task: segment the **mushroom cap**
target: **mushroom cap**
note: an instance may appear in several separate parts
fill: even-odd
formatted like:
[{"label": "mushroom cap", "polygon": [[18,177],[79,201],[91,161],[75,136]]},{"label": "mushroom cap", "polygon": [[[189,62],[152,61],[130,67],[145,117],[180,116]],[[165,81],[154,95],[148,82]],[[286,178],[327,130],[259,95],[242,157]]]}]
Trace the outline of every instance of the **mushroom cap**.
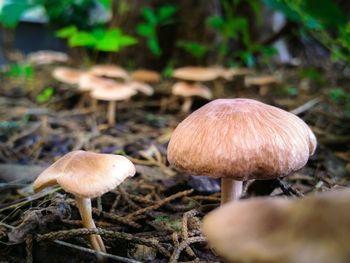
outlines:
[{"label": "mushroom cap", "polygon": [[90,73],[85,73],[80,77],[78,85],[79,90],[84,91],[91,91],[91,90],[110,85],[115,85],[118,83],[117,82],[111,79],[108,79],[96,76]]},{"label": "mushroom cap", "polygon": [[141,70],[137,70],[131,73],[131,78],[134,80],[149,83],[156,83],[160,82],[160,74],[157,72],[152,70],[140,69]]},{"label": "mushroom cap", "polygon": [[83,77],[84,72],[80,70],[66,67],[58,67],[53,70],[52,75],[55,79],[64,83],[70,84],[73,85],[78,84],[81,77],[82,75]]},{"label": "mushroom cap", "polygon": [[350,191],[348,189],[335,192],[329,192],[294,200],[290,200],[282,198],[257,198],[228,203],[208,214],[203,220],[202,231],[207,238],[210,246],[214,248],[216,252],[230,261],[235,262],[278,263],[308,263],[312,262],[323,263],[349,263],[350,253],[349,247],[350,237],[350,213],[348,208],[350,204]]},{"label": "mushroom cap", "polygon": [[91,91],[91,97],[99,100],[110,101],[120,101],[127,100],[131,97],[137,93],[137,91],[127,86],[127,85],[117,83],[114,85],[106,85],[98,88]]},{"label": "mushroom cap", "polygon": [[131,81],[126,83],[123,85],[130,89],[132,89],[138,92],[140,92],[148,96],[149,96],[153,95],[154,91],[154,90],[151,86],[146,83],[145,83],[138,81]]},{"label": "mushroom cap", "polygon": [[208,99],[208,100],[212,98],[212,92],[205,86],[199,83],[190,83],[182,82],[178,82],[173,85],[172,90],[172,94],[173,94],[177,96],[190,97],[197,96],[202,97]]},{"label": "mushroom cap", "polygon": [[65,155],[54,163],[40,174],[33,184],[34,191],[37,192],[49,186],[52,186],[58,184],[67,192],[83,198],[93,198],[101,195],[113,189],[124,181],[128,177],[134,176],[135,172],[135,168],[132,162],[125,157],[120,155],[93,153],[94,152],[74,151]]},{"label": "mushroom cap", "polygon": [[99,76],[103,76],[113,78],[118,78],[126,80],[129,79],[129,75],[128,72],[121,67],[116,65],[111,65],[105,64],[107,65],[97,65],[91,68],[89,72],[94,75]]},{"label": "mushroom cap", "polygon": [[173,77],[181,80],[190,81],[211,81],[216,79],[220,77],[222,69],[221,68],[211,67],[182,67],[182,68],[175,69],[173,73]]},{"label": "mushroom cap", "polygon": [[42,51],[33,52],[29,54],[28,53],[27,59],[29,63],[39,65],[43,65],[50,64],[56,62],[67,62],[69,58],[68,59],[68,55],[62,52],[47,50],[40,50]]},{"label": "mushroom cap", "polygon": [[264,76],[249,76],[245,77],[245,85],[248,87],[254,85],[258,86],[262,86],[274,84],[279,83],[279,81],[275,76],[271,75],[266,75]]},{"label": "mushroom cap", "polygon": [[317,143],[314,134],[304,121],[295,115],[278,108],[250,99],[217,99],[205,105],[191,114],[177,126],[171,137],[168,148],[168,159],[170,163],[179,168],[196,175],[208,175],[214,177],[223,177],[237,180],[258,179],[270,179],[287,175],[305,165],[310,155],[314,153]]}]

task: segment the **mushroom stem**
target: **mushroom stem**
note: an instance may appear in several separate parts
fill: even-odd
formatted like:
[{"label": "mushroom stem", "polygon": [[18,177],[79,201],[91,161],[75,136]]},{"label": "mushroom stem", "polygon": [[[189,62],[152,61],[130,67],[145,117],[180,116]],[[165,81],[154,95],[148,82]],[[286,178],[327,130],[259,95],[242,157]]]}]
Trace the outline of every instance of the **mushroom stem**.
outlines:
[{"label": "mushroom stem", "polygon": [[260,87],[259,91],[259,95],[263,96],[263,97],[267,95],[269,90],[269,87],[266,85],[264,85]]},{"label": "mushroom stem", "polygon": [[110,101],[108,105],[108,109],[107,116],[109,126],[113,127],[114,125],[115,127],[115,119],[116,105],[116,101]]},{"label": "mushroom stem", "polygon": [[192,97],[186,97],[185,96],[184,101],[181,108],[182,112],[187,113],[190,111],[193,101]]},{"label": "mushroom stem", "polygon": [[243,182],[241,181],[234,180],[230,178],[222,178],[221,181],[221,205],[225,204],[225,203],[239,199],[242,193],[243,187]]},{"label": "mushroom stem", "polygon": [[225,92],[224,91],[224,81],[220,78],[214,80],[214,97],[217,98],[223,97]]},{"label": "mushroom stem", "polygon": [[[76,201],[82,220],[83,226],[88,229],[92,228],[96,228],[96,226],[92,218],[91,198],[83,198],[75,196]],[[91,245],[92,246],[94,250],[99,251],[106,252],[106,250],[103,242],[101,237],[98,235],[90,235],[89,237]]]}]

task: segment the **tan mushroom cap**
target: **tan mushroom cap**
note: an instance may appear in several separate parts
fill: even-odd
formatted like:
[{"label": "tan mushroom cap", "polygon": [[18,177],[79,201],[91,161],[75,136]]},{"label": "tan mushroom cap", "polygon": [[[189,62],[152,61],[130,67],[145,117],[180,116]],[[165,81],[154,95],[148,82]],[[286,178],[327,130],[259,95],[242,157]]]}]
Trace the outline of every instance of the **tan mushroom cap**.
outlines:
[{"label": "tan mushroom cap", "polygon": [[177,126],[171,137],[168,148],[168,158],[171,164],[181,169],[197,175],[209,175],[215,177],[231,178],[235,180],[260,179],[270,179],[285,176],[303,167],[306,163],[310,155],[314,153],[317,143],[314,134],[304,121],[295,115],[275,107],[250,99],[217,99],[207,104],[191,114]]},{"label": "tan mushroom cap", "polygon": [[99,100],[110,101],[120,101],[127,100],[131,97],[135,95],[137,91],[125,85],[116,83],[118,84],[112,85],[106,85],[102,87],[100,87],[91,91],[91,97]]},{"label": "tan mushroom cap", "polygon": [[220,77],[222,69],[214,67],[182,67],[184,68],[179,68],[173,71],[173,77],[181,80],[190,81],[210,81],[214,80],[219,77]]},{"label": "tan mushroom cap", "polygon": [[85,73],[80,77],[78,85],[79,90],[84,91],[89,91],[98,88],[110,85],[115,85],[118,83],[117,82],[113,80],[100,77],[94,75],[90,73]]},{"label": "tan mushroom cap", "polygon": [[124,84],[124,86],[128,88],[132,89],[138,92],[140,92],[148,96],[149,96],[153,95],[154,91],[153,87],[152,87],[146,83],[145,83],[138,81],[131,81]]},{"label": "tan mushroom cap", "polygon": [[55,79],[64,83],[70,84],[73,85],[78,84],[81,77],[82,75],[83,77],[84,72],[80,70],[66,67],[58,67],[53,70],[52,75]]},{"label": "tan mushroom cap", "polygon": [[185,82],[178,82],[173,85],[172,90],[172,94],[177,95],[175,96],[190,97],[197,96],[202,97],[208,99],[208,100],[212,98],[212,94],[210,90],[205,86],[201,84],[197,83],[190,84]]},{"label": "tan mushroom cap", "polygon": [[37,192],[49,186],[52,186],[58,184],[67,192],[71,193],[79,197],[86,198],[93,198],[101,195],[113,189],[121,183],[128,177],[134,176],[135,170],[133,163],[123,156],[118,155],[94,153],[92,152],[78,151],[74,151],[65,155],[41,173],[34,183],[33,186],[34,191]]},{"label": "tan mushroom cap", "polygon": [[264,76],[247,76],[245,79],[245,85],[248,87],[254,85],[258,86],[262,86],[274,84],[279,83],[279,81],[275,76],[271,75],[266,75]]},{"label": "tan mushroom cap", "polygon": [[38,65],[42,65],[49,64],[57,62],[67,62],[69,58],[68,59],[68,55],[62,52],[47,50],[42,50],[40,51],[39,51],[28,54],[27,59],[29,63]]},{"label": "tan mushroom cap", "polygon": [[152,70],[140,69],[141,70],[137,70],[131,73],[131,78],[134,80],[143,82],[148,83],[156,83],[160,82],[160,74],[157,72]]},{"label": "tan mushroom cap", "polygon": [[91,68],[89,72],[97,76],[103,76],[113,78],[117,78],[126,80],[130,78],[128,72],[121,67],[116,65],[111,65],[105,64],[107,65],[97,65]]},{"label": "tan mushroom cap", "polygon": [[282,198],[257,198],[228,203],[208,214],[203,220],[202,231],[207,238],[210,246],[220,255],[233,262],[278,263],[309,263],[313,262],[322,263],[349,263],[350,253],[349,247],[350,237],[350,210],[350,191],[347,189],[342,191],[324,193],[295,200],[289,200]]}]

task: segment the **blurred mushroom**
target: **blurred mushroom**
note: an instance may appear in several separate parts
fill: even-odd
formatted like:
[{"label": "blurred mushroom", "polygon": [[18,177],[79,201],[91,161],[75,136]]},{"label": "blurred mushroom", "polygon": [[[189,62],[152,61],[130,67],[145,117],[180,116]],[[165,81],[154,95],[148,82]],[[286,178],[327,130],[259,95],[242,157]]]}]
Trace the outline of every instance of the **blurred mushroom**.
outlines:
[{"label": "blurred mushroom", "polygon": [[245,85],[246,87],[255,86],[259,87],[259,94],[262,96],[266,96],[271,85],[274,85],[279,83],[279,81],[275,76],[271,75],[267,75],[263,76],[247,76],[245,79]]},{"label": "blurred mushroom", "polygon": [[216,97],[220,97],[224,95],[223,69],[218,67],[185,67],[174,70],[173,74],[173,77],[184,81],[191,82],[198,82],[213,81],[214,83],[214,96]]},{"label": "blurred mushroom", "polygon": [[334,192],[329,192],[294,200],[289,200],[282,198],[257,198],[228,203],[210,213],[204,218],[202,229],[211,247],[220,255],[232,262],[279,263],[308,263],[312,262],[323,263],[348,263],[350,256],[349,243],[350,229],[349,225],[350,219],[350,189]]},{"label": "blurred mushroom", "polygon": [[254,71],[250,69],[246,68],[227,68],[222,70],[222,77],[226,79],[227,80],[231,80],[236,77],[240,76],[244,76],[249,75],[254,73]]},{"label": "blurred mushroom", "polygon": [[183,103],[181,108],[182,112],[187,113],[190,111],[193,101],[193,97],[196,96],[202,97],[209,100],[212,98],[212,94],[210,90],[206,87],[199,83],[194,83],[178,82],[173,85],[172,90],[172,94],[178,96],[184,97],[184,103]]},{"label": "blurred mushroom", "polygon": [[317,144],[314,134],[304,121],[295,115],[275,107],[250,99],[218,99],[207,104],[191,114],[177,126],[171,137],[168,148],[168,159],[170,163],[179,168],[196,175],[208,175],[214,177],[221,178],[221,204],[240,198],[242,190],[242,181],[250,179],[273,179],[281,176],[285,176],[303,167],[314,152]]},{"label": "blurred mushroom", "polygon": [[79,78],[78,88],[82,93],[82,97],[80,102],[79,105],[83,105],[84,103],[90,99],[92,100],[92,108],[96,110],[97,102],[94,98],[91,98],[90,93],[93,89],[97,89],[106,86],[111,85],[115,85],[118,83],[111,79],[108,79],[96,76],[90,73],[85,73]]},{"label": "blurred mushroom", "polygon": [[125,85],[116,83],[118,84],[112,85],[106,85],[97,89],[93,89],[91,92],[91,97],[98,100],[102,100],[107,101],[109,102],[108,106],[107,117],[109,126],[113,127],[115,124],[115,118],[116,106],[117,106],[116,102],[119,101],[124,101],[128,100],[134,95],[138,92],[137,91]]},{"label": "blurred mushroom", "polygon": [[149,85],[145,83],[138,81],[132,81],[125,83],[125,86],[130,88],[138,92],[140,92],[148,96],[149,96],[153,95],[154,91],[154,89]]},{"label": "blurred mushroom", "polygon": [[92,67],[89,72],[94,75],[104,77],[115,78],[124,81],[128,80],[130,77],[127,71],[122,68],[122,67],[115,65],[111,65],[105,64],[107,65],[97,65]]},{"label": "blurred mushroom", "polygon": [[134,80],[151,84],[154,84],[160,82],[160,74],[157,72],[152,70],[140,69],[141,70],[137,70],[131,73],[131,78]]},{"label": "blurred mushroom", "polygon": [[[135,175],[135,168],[132,162],[121,155],[103,154],[81,151],[74,151],[65,155],[40,174],[35,181],[33,185],[34,192],[38,192],[50,186],[59,185],[66,191],[74,195],[82,220],[84,228],[96,228],[95,224],[92,218],[91,198],[98,197],[113,189],[123,182],[126,178]],[[99,235],[90,235],[90,242],[92,247],[97,251],[106,252],[105,247],[101,238]]]},{"label": "blurred mushroom", "polygon": [[71,84],[69,85],[74,85],[78,84],[81,77],[82,75],[83,77],[84,72],[80,70],[66,67],[58,67],[53,70],[52,75],[55,79],[64,83]]},{"label": "blurred mushroom", "polygon": [[44,65],[51,64],[57,62],[67,62],[69,58],[68,59],[68,55],[62,52],[47,50],[41,50],[43,51],[32,52],[34,53],[29,53],[27,57],[27,61],[32,64],[39,65]]}]

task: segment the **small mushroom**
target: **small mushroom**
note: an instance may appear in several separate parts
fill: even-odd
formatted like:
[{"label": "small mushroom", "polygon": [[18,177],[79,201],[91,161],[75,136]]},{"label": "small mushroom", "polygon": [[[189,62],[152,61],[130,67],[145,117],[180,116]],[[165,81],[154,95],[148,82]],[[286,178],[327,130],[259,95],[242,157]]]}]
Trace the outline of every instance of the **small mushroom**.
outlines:
[{"label": "small mushroom", "polygon": [[109,102],[108,106],[107,117],[109,126],[112,127],[115,125],[115,116],[117,104],[115,103],[118,101],[124,101],[128,100],[134,95],[138,92],[137,91],[131,88],[126,86],[123,84],[118,84],[118,83],[114,85],[106,85],[97,89],[93,89],[91,92],[91,97],[98,100],[108,101]]},{"label": "small mushroom", "polygon": [[116,65],[111,65],[107,64],[105,65],[97,65],[91,68],[89,72],[94,75],[102,77],[106,77],[119,79],[123,81],[125,81],[129,79],[130,77],[127,71],[125,70],[121,67]]},{"label": "small mushroom", "polygon": [[278,84],[280,82],[279,81],[275,76],[271,75],[265,75],[263,76],[249,76],[245,77],[245,81],[244,82],[246,87],[255,86],[259,87],[259,94],[262,96],[266,96],[268,93],[269,87],[272,85]]},{"label": "small mushroom", "polygon": [[210,90],[206,87],[199,83],[194,83],[178,82],[173,85],[172,90],[172,94],[178,96],[184,97],[184,103],[183,103],[181,108],[182,112],[187,113],[190,111],[193,101],[193,97],[196,96],[202,97],[209,100],[212,98],[212,94]]},{"label": "small mushroom", "polygon": [[53,70],[52,75],[55,79],[64,83],[71,84],[69,85],[74,85],[78,84],[81,77],[83,76],[84,72],[80,70],[66,67],[58,67]]},{"label": "small mushroom", "polygon": [[157,72],[152,70],[140,69],[131,73],[131,78],[134,80],[151,84],[159,83],[160,81],[160,74]]},{"label": "small mushroom", "polygon": [[304,166],[315,150],[317,142],[314,134],[304,121],[295,115],[278,108],[250,99],[217,99],[207,104],[191,114],[177,126],[171,137],[168,148],[168,159],[170,163],[179,168],[195,175],[207,175],[221,179],[221,204],[240,198],[242,190],[242,181],[250,179],[272,179],[288,175]]},{"label": "small mushroom", "polygon": [[[91,198],[98,197],[113,189],[123,182],[127,178],[135,175],[135,168],[132,162],[121,155],[103,154],[81,151],[74,151],[65,155],[45,170],[38,176],[33,185],[34,192],[38,192],[50,186],[59,185],[66,191],[74,195],[82,220],[84,228],[96,228],[95,224],[92,218]],[[90,242],[92,247],[97,251],[106,252],[105,247],[101,238],[99,235],[90,235]]]},{"label": "small mushroom", "polygon": [[349,244],[350,229],[349,225],[350,219],[350,189],[333,192],[329,192],[306,197],[302,199],[290,200],[283,198],[256,198],[229,203],[209,213],[203,220],[202,231],[207,238],[210,246],[220,255],[232,262],[279,263],[308,263],[312,262],[323,263],[348,263],[350,256]]},{"label": "small mushroom", "polygon": [[40,51],[39,51],[28,54],[27,59],[29,63],[37,65],[44,65],[51,64],[57,62],[62,62],[60,63],[66,62],[69,60],[68,55],[62,52],[55,51],[49,50],[42,50]]},{"label": "small mushroom", "polygon": [[182,67],[184,68],[179,68],[175,70],[174,69],[173,76],[174,78],[191,83],[196,82],[200,82],[213,81],[214,83],[214,96],[216,97],[220,97],[223,95],[224,91],[224,87],[222,79],[222,68],[216,67]]},{"label": "small mushroom", "polygon": [[132,89],[138,92],[140,92],[148,96],[149,96],[153,95],[154,91],[154,90],[151,86],[146,83],[138,81],[130,81],[126,83],[125,82],[125,87]]}]

